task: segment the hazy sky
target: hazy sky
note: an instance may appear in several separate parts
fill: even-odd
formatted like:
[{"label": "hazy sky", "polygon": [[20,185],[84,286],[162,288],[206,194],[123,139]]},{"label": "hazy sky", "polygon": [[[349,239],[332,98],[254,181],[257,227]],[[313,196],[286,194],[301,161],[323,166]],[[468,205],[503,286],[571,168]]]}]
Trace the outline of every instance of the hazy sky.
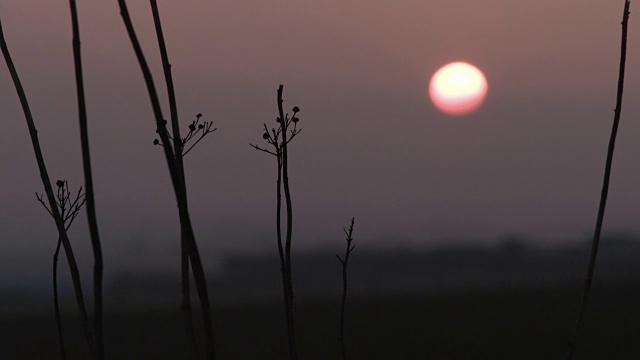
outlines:
[{"label": "hazy sky", "polygon": [[[199,244],[211,257],[218,249],[274,249],[276,159],[251,149],[249,142],[262,143],[262,122],[275,126],[277,86],[284,83],[285,108],[300,106],[302,132],[291,145],[290,168],[295,219],[295,241],[301,246],[328,246],[342,249],[342,227],[355,215],[358,247],[376,244],[432,244],[444,241],[484,241],[509,233],[526,235],[548,243],[580,238],[593,230],[615,100],[623,1],[597,0],[534,1],[480,0],[349,0],[177,1],[159,1],[184,127],[199,112],[219,128],[185,158],[192,214]],[[107,266],[140,254],[177,263],[178,236],[177,211],[162,150],[152,145],[156,129],[143,80],[120,17],[116,1],[79,1],[79,11],[98,216]],[[71,46],[70,16],[67,1],[0,0],[0,12],[6,37],[29,98],[52,179],[66,178],[74,189],[83,184]],[[52,220],[35,200],[34,191],[43,191],[24,118],[4,61],[0,62],[0,167],[0,231],[2,238],[0,269],[33,262],[47,270],[57,236]],[[640,57],[640,19],[635,19],[632,3],[626,90],[605,229],[640,231],[640,123]],[[439,113],[428,100],[428,78],[443,64],[458,60],[472,62],[486,73],[490,90],[483,108],[471,115],[455,119]],[[164,101],[160,63],[148,1],[129,1],[130,10]],[[82,253],[88,243],[84,212],[72,229],[72,240]]]}]

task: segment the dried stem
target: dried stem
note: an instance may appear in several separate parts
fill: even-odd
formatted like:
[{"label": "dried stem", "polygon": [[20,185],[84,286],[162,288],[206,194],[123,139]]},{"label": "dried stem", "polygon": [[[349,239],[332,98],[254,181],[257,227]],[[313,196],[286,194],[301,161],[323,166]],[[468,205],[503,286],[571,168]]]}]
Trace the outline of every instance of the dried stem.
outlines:
[{"label": "dried stem", "polygon": [[99,360],[104,360],[103,323],[103,298],[102,294],[103,272],[103,259],[96,214],[91,165],[86,106],[85,100],[81,53],[79,27],[77,9],[75,0],[70,0],[70,7],[72,19],[73,44],[73,48],[77,94],[79,122],[85,187],[87,216],[94,258],[93,278],[94,294],[94,327],[96,346],[96,352]]},{"label": "dried stem", "polygon": [[[182,150],[183,144],[181,140],[178,114],[172,75],[162,28],[158,7],[155,0],[151,0],[150,3],[152,11],[156,33],[160,51],[169,100],[171,121],[173,137],[173,147],[175,151],[175,159],[177,174],[176,179],[179,183],[178,186],[182,192],[186,192],[186,183],[184,173],[183,157]],[[189,250],[188,243],[186,239],[186,232],[183,227],[181,230],[181,266],[182,290],[183,296],[181,308],[184,314],[186,331],[191,340],[194,347],[197,352],[197,344],[193,327],[190,293],[189,258]],[[165,147],[169,144],[163,144]]]},{"label": "dried stem", "polygon": [[586,274],[583,294],[575,326],[569,342],[566,358],[568,360],[572,359],[576,341],[584,319],[584,315],[590,293],[600,240],[606,205],[615,144],[618,127],[621,114],[624,80],[626,56],[627,33],[629,14],[629,8],[630,4],[629,0],[625,0],[622,24],[621,49],[617,94],[616,107],[614,111],[614,119],[608,149],[604,177],[599,206],[595,229],[592,241],[592,245],[591,252]]},{"label": "dried stem", "polygon": [[[68,189],[68,183],[60,179],[57,183],[58,188],[56,196],[57,204],[61,215],[65,224],[65,229],[68,230],[84,205],[86,197],[82,190],[82,186],[79,190],[73,202],[70,199],[70,193]],[[59,305],[57,274],[59,253],[62,242],[61,236],[59,236],[55,251],[53,257],[53,280],[54,308],[61,355],[61,359],[66,359],[66,355],[64,343],[64,339],[62,329],[62,323]],[[42,196],[36,193],[36,198],[43,206],[48,213],[53,217],[52,213],[44,201]]]},{"label": "dried stem", "polygon": [[9,51],[3,32],[1,20],[0,21],[0,47],[13,81],[16,91],[21,103],[29,131],[34,152],[40,175],[48,201],[51,214],[54,219],[69,265],[82,324],[86,341],[93,355],[95,351],[86,311],[79,272],[73,251],[64,225],[64,221],[58,210],[54,193],[50,181],[39,142],[35,125],[27,98]]},{"label": "dried stem", "polygon": [[58,340],[59,342],[61,359],[66,360],[66,353],[65,349],[63,333],[62,328],[62,323],[59,305],[58,291],[57,280],[57,269],[59,253],[61,247],[62,241],[61,237],[58,237],[57,245],[53,257],[53,281],[54,303],[54,308],[56,320],[56,324],[58,333]]},{"label": "dried stem", "polygon": [[341,351],[343,360],[347,360],[346,352],[344,331],[345,317],[345,311],[347,296],[347,290],[348,286],[347,277],[347,270],[348,262],[350,254],[354,249],[355,247],[352,243],[353,239],[352,235],[354,226],[355,218],[352,218],[349,230],[343,229],[346,235],[346,247],[344,259],[337,255],[337,257],[340,262],[342,266],[342,271],[343,289],[341,303],[340,328],[340,333],[339,340],[341,347]]},{"label": "dried stem", "polygon": [[[122,18],[144,77],[155,118],[157,128],[156,132],[159,134],[170,174],[178,206],[181,229],[181,239],[182,247],[189,254],[188,260],[191,264],[191,268],[202,311],[205,334],[207,359],[215,359],[215,352],[211,311],[204,270],[197,246],[188,210],[187,198],[181,161],[182,151],[182,146],[171,145],[171,140],[168,133],[153,79],[139,42],[129,15],[125,0],[118,0]],[[166,49],[162,59],[166,74],[170,66],[166,57]],[[154,21],[156,21],[156,31],[161,33],[156,9],[154,13]],[[173,139],[180,139],[179,133],[174,129]],[[152,10],[156,1],[151,1]],[[185,260],[182,255],[184,269]]]},{"label": "dried stem", "polygon": [[[270,132],[265,123],[263,139],[273,146],[274,151],[262,148],[253,144],[249,144],[257,150],[276,156],[278,169],[277,188],[276,220],[277,242],[280,260],[283,285],[283,293],[287,326],[290,360],[297,360],[297,353],[294,310],[293,301],[294,297],[292,276],[291,253],[293,215],[288,173],[288,150],[287,145],[300,131],[297,127],[298,119],[295,115],[300,111],[297,106],[293,108],[293,116],[291,117],[283,112],[283,85],[279,85],[277,93],[278,116],[277,121],[279,125],[277,129],[272,128]],[[281,222],[282,194],[282,188],[284,190],[286,209],[286,226],[285,241],[283,246]]]}]

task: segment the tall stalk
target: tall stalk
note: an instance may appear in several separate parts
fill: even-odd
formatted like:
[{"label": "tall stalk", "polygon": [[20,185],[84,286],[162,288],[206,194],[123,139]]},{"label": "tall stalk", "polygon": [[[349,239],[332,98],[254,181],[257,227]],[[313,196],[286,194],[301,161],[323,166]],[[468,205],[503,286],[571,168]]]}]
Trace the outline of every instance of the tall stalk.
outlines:
[{"label": "tall stalk", "polygon": [[623,13],[621,43],[619,73],[617,90],[616,107],[614,111],[614,119],[608,149],[606,161],[604,177],[596,223],[593,237],[590,257],[585,278],[583,294],[574,329],[568,345],[568,349],[566,359],[571,360],[573,356],[576,340],[583,323],[584,315],[591,289],[599,246],[607,199],[615,145],[616,138],[621,114],[624,80],[626,57],[627,33],[630,2],[626,0]]},{"label": "tall stalk", "polygon": [[[288,296],[289,305],[287,311],[287,315],[289,319],[289,324],[290,352],[292,360],[296,360],[298,357],[297,352],[295,327],[294,306],[293,302],[294,298],[293,289],[291,254],[291,249],[293,218],[293,214],[288,172],[288,152],[286,138],[282,143],[282,183],[284,191],[286,208],[286,231],[285,254],[286,272]],[[282,94],[283,88],[281,85],[278,90],[278,108],[280,119],[285,119],[283,108],[283,103]],[[287,135],[288,125],[287,121],[283,121],[283,134]]]},{"label": "tall stalk", "polygon": [[[276,222],[277,242],[280,261],[283,286],[283,291],[289,348],[290,360],[297,360],[298,356],[297,352],[294,309],[294,296],[292,274],[291,250],[293,223],[293,214],[288,172],[288,143],[301,131],[296,127],[299,120],[296,116],[299,111],[298,107],[294,105],[292,117],[284,113],[283,106],[283,85],[279,85],[277,93],[278,118],[277,116],[278,127],[270,130],[265,123],[263,138],[269,144],[273,146],[273,151],[249,144],[256,149],[276,156],[278,171],[277,179]],[[283,244],[281,222],[282,190],[284,190],[286,209],[286,229],[284,245]]]},{"label": "tall stalk", "polygon": [[38,138],[37,131],[25,92],[10,54],[3,32],[1,19],[0,21],[0,48],[6,63],[23,109],[36,159],[40,175],[45,191],[51,214],[54,219],[68,261],[77,304],[79,309],[82,327],[85,339],[93,356],[95,356],[95,351],[83,296],[79,270],[75,258],[65,227],[63,219],[56,205],[56,201]]},{"label": "tall stalk", "polygon": [[[166,123],[163,116],[153,78],[142,50],[129,15],[125,0],[118,0],[121,15],[145,80],[156,122],[157,132],[160,138],[169,170],[178,207],[181,227],[181,240],[183,244],[182,249],[188,253],[195,284],[200,302],[205,333],[205,345],[207,358],[212,360],[216,359],[211,311],[208,292],[203,265],[199,253],[192,226],[188,208],[186,190],[184,183],[184,173],[178,159],[185,155],[190,149],[184,152],[184,145],[187,138],[181,139],[178,132],[171,138],[167,130]],[[170,66],[167,61],[163,60],[163,65]],[[161,28],[156,27],[156,31],[161,33]],[[174,142],[176,139],[182,140],[178,143]],[[184,268],[185,260],[183,255],[183,270]],[[206,128],[204,136],[210,129]],[[159,18],[155,26],[159,25]],[[155,3],[152,1],[152,10]]]},{"label": "tall stalk", "polygon": [[91,165],[86,106],[84,90],[79,28],[77,9],[75,0],[69,0],[72,19],[73,46],[79,122],[83,165],[87,216],[94,258],[93,278],[94,294],[94,328],[97,356],[99,360],[104,360],[103,323],[103,298],[102,294],[103,272],[103,259],[96,214]]},{"label": "tall stalk", "polygon": [[[173,146],[175,154],[176,170],[179,172],[177,177],[182,192],[186,194],[186,183],[182,151],[182,147],[176,99],[170,63],[166,46],[159,12],[156,0],[150,0],[158,44],[159,46],[168,95],[173,136]],[[195,349],[197,350],[197,344],[193,327],[190,293],[189,256],[189,247],[186,238],[186,233],[183,229],[181,232],[181,265],[183,298],[181,307],[183,311],[185,320],[186,330],[191,339]],[[185,205],[187,200],[185,196]]]}]

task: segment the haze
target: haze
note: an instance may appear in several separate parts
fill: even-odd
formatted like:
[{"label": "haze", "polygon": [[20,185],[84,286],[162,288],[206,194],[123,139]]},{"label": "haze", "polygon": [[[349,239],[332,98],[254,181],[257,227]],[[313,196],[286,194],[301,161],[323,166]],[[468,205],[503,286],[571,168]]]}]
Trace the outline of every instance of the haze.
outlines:
[{"label": "haze", "polygon": [[[219,128],[186,157],[191,212],[200,245],[212,265],[220,251],[275,251],[275,159],[251,148],[249,142],[261,143],[262,123],[275,124],[277,85],[284,84],[285,109],[299,105],[302,132],[293,143],[290,167],[294,206],[296,247],[342,247],[343,229],[355,215],[358,247],[444,244],[449,243],[489,243],[506,234],[517,234],[551,246],[589,235],[595,218],[614,105],[622,2],[600,1],[380,1],[166,1],[159,1],[177,91],[179,111],[184,126],[201,112]],[[155,127],[144,84],[115,1],[82,1],[79,8],[97,208],[106,266],[126,266],[134,254],[144,254],[152,267],[177,269],[178,229],[175,202],[161,149],[152,145]],[[68,179],[73,190],[82,184],[82,176],[68,6],[61,2],[4,0],[0,5],[5,34],[28,95],[52,179]],[[21,108],[3,61],[0,72],[0,107],[3,121],[0,136],[0,197],[1,271],[47,272],[57,236],[53,222],[34,197],[42,188]],[[640,28],[631,26],[625,96],[604,231],[640,231],[640,168],[636,160],[640,149],[640,74],[637,66]],[[487,76],[491,90],[481,110],[462,118],[446,117],[430,104],[427,89],[430,75],[450,61],[468,61],[480,67]],[[148,2],[128,1],[134,22],[162,92],[162,74]],[[72,240],[81,253],[89,248],[84,212],[71,229]]]}]

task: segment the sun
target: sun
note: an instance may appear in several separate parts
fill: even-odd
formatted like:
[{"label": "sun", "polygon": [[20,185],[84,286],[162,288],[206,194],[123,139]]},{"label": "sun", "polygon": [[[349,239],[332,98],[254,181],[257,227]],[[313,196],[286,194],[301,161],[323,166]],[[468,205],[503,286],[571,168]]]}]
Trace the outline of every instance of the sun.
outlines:
[{"label": "sun", "polygon": [[483,104],[487,94],[488,86],[485,76],[477,67],[465,62],[453,62],[444,66],[434,73],[430,80],[429,89],[429,94],[432,102],[438,110],[448,115],[455,116],[460,116],[467,115],[475,111]]}]

